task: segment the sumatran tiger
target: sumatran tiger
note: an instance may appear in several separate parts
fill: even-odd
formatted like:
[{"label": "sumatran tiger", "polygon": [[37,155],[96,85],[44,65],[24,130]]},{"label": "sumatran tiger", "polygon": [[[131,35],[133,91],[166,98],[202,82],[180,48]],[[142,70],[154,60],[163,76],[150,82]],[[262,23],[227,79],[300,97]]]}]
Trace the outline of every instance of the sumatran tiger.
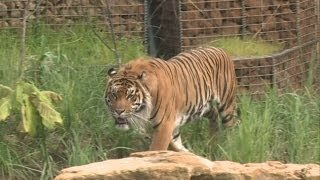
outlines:
[{"label": "sumatran tiger", "polygon": [[111,69],[108,72],[109,77],[105,94],[105,100],[115,120],[115,123],[118,128],[126,130],[131,126],[136,126],[139,128],[145,128],[146,124],[150,124],[153,128],[152,138],[150,150],[168,150],[169,144],[174,151],[188,151],[182,144],[179,128],[190,121],[199,117],[205,117],[210,120],[213,131],[218,130],[218,118],[222,124],[228,127],[233,126],[236,122],[236,98],[235,94],[236,88],[236,82],[235,71],[233,62],[229,57],[222,49],[211,47],[204,47],[202,48],[197,48],[181,53],[167,61],[155,58],[139,58],[124,65],[119,70]]}]

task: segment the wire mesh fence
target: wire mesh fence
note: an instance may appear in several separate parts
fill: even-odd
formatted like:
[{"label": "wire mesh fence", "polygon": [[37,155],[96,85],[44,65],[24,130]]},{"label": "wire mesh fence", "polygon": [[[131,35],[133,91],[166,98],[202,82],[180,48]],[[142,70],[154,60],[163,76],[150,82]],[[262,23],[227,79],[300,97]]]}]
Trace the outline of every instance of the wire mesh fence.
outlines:
[{"label": "wire mesh fence", "polygon": [[109,11],[115,33],[120,36],[142,36],[144,33],[144,5],[143,1],[135,0],[132,1],[128,0],[113,0],[109,1],[101,0],[30,0],[30,2],[27,0],[2,0],[0,3],[0,27],[3,29],[17,29],[21,28],[25,9],[32,13],[28,20],[31,23],[39,22],[43,25],[54,27],[83,25],[84,24],[98,26],[107,30],[111,27],[108,21]]},{"label": "wire mesh fence", "polygon": [[181,13],[183,48],[186,49],[194,46],[198,44],[204,44],[211,40],[226,36],[233,36],[259,38],[265,41],[275,41],[284,43],[286,48],[295,46],[300,39],[300,43],[312,41],[316,36],[317,14],[316,5],[316,1],[312,0],[275,1],[260,0],[256,1],[252,0],[222,0],[200,1],[183,0],[181,3],[182,8]]},{"label": "wire mesh fence", "polygon": [[297,46],[272,55],[268,56],[245,58],[235,58],[235,63],[240,92],[245,94],[249,92],[256,97],[263,97],[265,91],[271,87],[276,87],[283,92],[289,89],[299,89],[308,84],[317,84],[319,86],[317,79],[319,71],[319,59],[315,41],[312,41],[302,46]]},{"label": "wire mesh fence", "polygon": [[[164,52],[177,48],[170,56],[177,52],[198,46],[205,45],[220,38],[229,37],[250,38],[257,39],[267,42],[277,42],[283,45],[282,51],[272,55],[257,57],[235,57],[236,71],[241,93],[242,92],[260,95],[270,86],[276,86],[281,89],[292,88],[301,88],[308,80],[308,75],[319,76],[319,38],[320,34],[319,21],[319,0],[288,0],[284,1],[274,0],[205,0],[201,1],[187,0],[164,1],[160,0],[76,0],[1,0],[0,5],[0,29],[21,29],[24,12],[32,12],[28,22],[30,26],[39,23],[55,28],[80,25],[89,25],[109,33],[112,26],[117,37],[144,37],[146,43],[146,50],[153,55],[158,54],[151,49],[160,49]],[[157,47],[157,43],[163,43]]]}]

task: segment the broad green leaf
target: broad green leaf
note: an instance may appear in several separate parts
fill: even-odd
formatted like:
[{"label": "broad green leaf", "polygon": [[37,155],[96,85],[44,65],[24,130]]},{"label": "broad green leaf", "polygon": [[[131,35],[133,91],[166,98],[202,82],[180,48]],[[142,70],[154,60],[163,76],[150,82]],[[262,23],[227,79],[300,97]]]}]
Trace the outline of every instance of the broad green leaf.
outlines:
[{"label": "broad green leaf", "polygon": [[37,136],[38,132],[38,128],[36,128],[40,125],[41,121],[41,118],[37,110],[32,103],[29,96],[25,94],[23,94],[22,98],[21,111],[21,115],[22,117],[24,130],[30,135],[34,137]]},{"label": "broad green leaf", "polygon": [[52,103],[52,98],[60,99],[61,97],[55,93],[50,91],[45,91],[42,93],[43,92],[36,93],[32,95],[32,102],[35,106],[37,109],[39,113],[42,118],[42,123],[45,127],[49,129],[53,129],[54,128],[56,124],[62,124],[63,122],[63,120],[59,112],[58,112],[54,109],[54,105]]},{"label": "broad green leaf", "polygon": [[51,103],[54,103],[62,100],[62,97],[58,94],[54,92],[50,91],[42,91],[41,90],[40,95],[47,97],[50,101],[51,99]]},{"label": "broad green leaf", "polygon": [[0,85],[0,99],[4,97],[6,97],[10,96],[13,92],[13,91],[10,87],[2,85],[1,83]]},{"label": "broad green leaf", "polygon": [[60,113],[59,113],[49,104],[44,102],[40,102],[37,108],[37,109],[39,113],[42,118],[42,122],[45,127],[49,129],[53,129],[54,128],[56,124],[58,124],[62,125],[63,121],[62,117],[61,117]]},{"label": "broad green leaf", "polygon": [[13,91],[10,87],[0,84],[0,121],[2,121],[6,120],[9,115],[12,107],[12,103],[11,96],[13,92]]},{"label": "broad green leaf", "polygon": [[41,91],[33,84],[32,84],[24,82],[19,82],[17,86],[21,85],[20,86],[22,87],[24,95],[25,94],[26,94],[30,95],[35,93],[39,93]]},{"label": "broad green leaf", "polygon": [[[26,126],[25,128],[27,132],[29,131],[33,132],[33,121],[28,119],[32,117],[31,116],[35,118],[35,122],[41,122],[45,127],[49,129],[53,129],[56,124],[62,124],[63,120],[59,112],[57,112],[54,108],[53,102],[55,102],[62,99],[62,97],[56,93],[51,91],[41,91],[34,85],[29,83],[21,82],[17,86],[17,92],[16,94],[17,100],[21,103],[24,109]],[[30,109],[26,109],[27,106]],[[25,98],[28,97],[28,100]],[[18,99],[21,99],[20,102]],[[29,112],[29,114],[25,113]]]},{"label": "broad green leaf", "polygon": [[22,106],[23,102],[23,95],[24,95],[23,91],[23,87],[21,83],[17,83],[16,90],[15,89],[16,94],[15,92],[16,97],[15,97],[17,102],[19,102]]},{"label": "broad green leaf", "polygon": [[0,99],[0,121],[2,121],[6,120],[6,119],[10,114],[10,113],[12,106],[11,98],[10,96],[8,97],[4,97]]},{"label": "broad green leaf", "polygon": [[36,87],[32,84],[21,81],[17,83],[16,90],[16,102],[17,100],[20,104],[24,103],[21,101],[25,98],[23,97],[25,94],[30,96],[31,95],[35,93],[40,92],[37,87]]}]

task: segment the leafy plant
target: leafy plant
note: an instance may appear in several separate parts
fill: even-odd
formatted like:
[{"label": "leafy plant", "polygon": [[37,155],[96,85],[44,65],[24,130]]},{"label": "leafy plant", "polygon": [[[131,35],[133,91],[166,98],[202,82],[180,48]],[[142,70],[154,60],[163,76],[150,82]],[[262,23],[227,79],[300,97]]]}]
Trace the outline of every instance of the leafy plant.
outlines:
[{"label": "leafy plant", "polygon": [[19,104],[18,109],[20,110],[23,123],[24,130],[33,137],[37,137],[40,132],[38,126],[43,126],[50,130],[54,129],[56,124],[62,124],[63,120],[59,112],[55,110],[53,103],[62,100],[62,97],[56,93],[51,91],[40,91],[37,87],[32,84],[24,82],[18,82],[14,91],[9,87],[0,84],[0,97],[1,95],[0,104],[0,120],[4,121],[9,116],[13,106],[13,104]]},{"label": "leafy plant", "polygon": [[7,118],[10,114],[11,108],[12,110],[12,105],[11,96],[13,92],[13,90],[9,87],[5,86],[1,84],[0,85],[0,121],[6,120]]},{"label": "leafy plant", "polygon": [[46,129],[50,130],[54,129],[57,124],[63,125],[63,120],[59,112],[56,111],[53,104],[58,101],[62,100],[62,97],[56,93],[51,91],[40,91],[35,85],[21,81],[17,83],[15,90],[8,87],[0,84],[0,93],[1,97],[0,102],[0,120],[3,121],[8,119],[15,104],[17,104],[17,108],[20,112],[24,131],[28,133],[30,136],[34,137],[38,140],[41,153],[42,153],[44,164],[43,166],[42,177],[49,177],[48,173],[52,172],[50,164],[51,159],[48,154],[46,142]]}]

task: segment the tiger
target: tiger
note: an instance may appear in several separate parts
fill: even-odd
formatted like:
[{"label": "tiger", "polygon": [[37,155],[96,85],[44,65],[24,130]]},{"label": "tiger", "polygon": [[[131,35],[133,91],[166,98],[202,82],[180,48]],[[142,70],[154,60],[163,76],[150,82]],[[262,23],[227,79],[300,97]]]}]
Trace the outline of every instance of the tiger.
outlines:
[{"label": "tiger", "polygon": [[127,130],[134,126],[142,129],[151,126],[152,132],[151,142],[149,150],[153,151],[160,150],[167,150],[170,148],[175,151],[190,151],[182,144],[180,129],[183,125],[201,117],[209,119],[212,131],[219,131],[219,123],[227,127],[231,127],[235,125],[237,121],[236,104],[236,76],[233,62],[224,50],[214,47],[199,47],[182,52],[166,61],[158,58],[148,57],[141,57],[127,63],[118,68],[111,68],[108,72],[107,83],[107,87],[105,91],[105,100],[115,121],[116,127],[123,130]]}]

